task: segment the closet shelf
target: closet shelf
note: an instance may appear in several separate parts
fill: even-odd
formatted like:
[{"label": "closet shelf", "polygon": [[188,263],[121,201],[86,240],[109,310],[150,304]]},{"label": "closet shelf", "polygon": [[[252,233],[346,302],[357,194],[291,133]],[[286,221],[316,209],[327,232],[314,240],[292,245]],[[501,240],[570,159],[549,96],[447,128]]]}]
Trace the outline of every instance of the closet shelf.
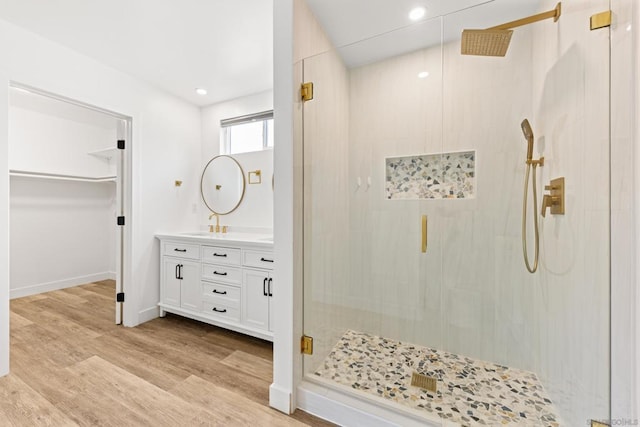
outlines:
[{"label": "closet shelf", "polygon": [[118,149],[116,148],[107,148],[103,149],[94,151],[87,153],[90,155],[108,160],[111,160],[117,153]]},{"label": "closet shelf", "polygon": [[72,175],[49,173],[29,171],[15,170],[9,170],[9,176],[25,177],[45,179],[60,180],[72,181],[89,182],[115,182],[117,178],[116,176],[90,177],[86,176]]}]

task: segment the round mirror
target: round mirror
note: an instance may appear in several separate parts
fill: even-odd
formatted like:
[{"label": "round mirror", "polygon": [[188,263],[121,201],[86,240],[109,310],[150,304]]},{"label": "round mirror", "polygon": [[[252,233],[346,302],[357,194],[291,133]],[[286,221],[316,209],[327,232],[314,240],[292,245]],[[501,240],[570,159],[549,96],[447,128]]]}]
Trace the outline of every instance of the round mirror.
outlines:
[{"label": "round mirror", "polygon": [[213,158],[208,162],[203,171],[201,181],[201,192],[204,203],[211,211],[217,214],[222,215],[228,214],[234,211],[239,205],[243,198],[245,190],[245,182],[244,171],[238,162],[232,157],[225,155],[220,155]]}]

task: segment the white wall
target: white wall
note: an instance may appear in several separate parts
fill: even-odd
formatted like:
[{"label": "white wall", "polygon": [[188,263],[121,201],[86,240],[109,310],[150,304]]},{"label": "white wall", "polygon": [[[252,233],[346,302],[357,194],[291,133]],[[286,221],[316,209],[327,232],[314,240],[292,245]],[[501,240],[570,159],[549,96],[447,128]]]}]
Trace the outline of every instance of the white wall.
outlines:
[{"label": "white wall", "polygon": [[58,100],[48,99],[42,95],[25,93],[22,89],[11,89],[9,131],[9,169],[14,170],[93,177],[115,176],[115,161],[89,154],[96,151],[115,147],[117,136],[117,118],[93,111]]},{"label": "white wall", "polygon": [[40,179],[36,178],[12,177],[10,191],[10,280],[11,298],[19,297],[110,278],[115,280],[115,182],[95,183]]},{"label": "white wall", "polygon": [[[236,154],[232,155],[240,164],[245,173],[246,187],[245,194],[242,202],[235,211],[220,218],[220,224],[232,227],[253,227],[273,229],[273,192],[271,183],[273,174],[273,150],[265,150],[257,152]],[[227,101],[202,108],[202,170],[211,159],[220,153],[220,121],[226,119],[274,109],[273,90],[259,93]],[[207,219],[210,212],[200,198],[198,206],[202,226],[210,224]],[[262,183],[249,185],[248,180],[248,171],[261,170],[262,174]]]},{"label": "white wall", "polygon": [[293,8],[294,0],[282,0],[274,2],[274,135],[277,145],[274,150],[274,175],[277,185],[274,189],[274,255],[277,262],[274,272],[274,280],[278,285],[278,291],[274,295],[271,307],[274,309],[273,380],[269,390],[269,405],[287,414],[295,411],[297,404],[295,391],[302,373],[301,358],[295,344],[301,335],[302,326],[301,317],[301,284],[295,280],[294,267],[295,230],[298,226],[294,203],[295,171],[293,133],[293,107],[294,91],[293,58]]},{"label": "white wall", "polygon": [[[192,209],[198,202],[197,185],[184,185],[178,188],[174,187],[174,180],[178,179],[188,183],[195,183],[199,181],[201,137],[199,109],[134,78],[4,21],[0,21],[0,47],[3,53],[0,59],[0,81],[5,82],[0,91],[0,139],[0,158],[4,162],[8,155],[6,107],[9,99],[5,85],[11,80],[131,117],[133,122],[133,140],[128,142],[132,155],[132,216],[126,220],[132,235],[131,247],[126,250],[132,256],[125,275],[126,296],[124,323],[130,327],[158,315],[156,304],[159,299],[159,245],[153,236],[156,231],[174,231],[197,228],[199,222],[197,212]],[[8,358],[6,310],[2,310],[0,372],[6,372]],[[3,220],[8,210],[7,181],[1,173],[3,193],[0,198],[0,210]],[[0,301],[7,308],[9,280],[8,274],[0,283]],[[0,254],[1,271],[8,271],[8,253],[4,248]],[[8,221],[0,221],[0,235],[7,237]]]},{"label": "white wall", "polygon": [[[0,278],[0,376],[8,374],[9,370],[9,285],[10,281],[9,274],[9,173],[0,173],[0,243]],[[0,84],[0,98],[6,102],[0,102],[0,170],[8,172],[8,145],[7,141],[8,129],[8,123],[9,89],[7,84]],[[8,48],[7,44],[9,40],[5,37],[0,37],[0,51],[4,52]],[[0,68],[0,82],[7,82],[8,78]]]},{"label": "white wall", "polygon": [[296,389],[302,379],[303,359],[299,347],[299,341],[303,331],[303,311],[302,264],[303,243],[302,180],[303,176],[302,125],[302,104],[299,98],[299,88],[303,80],[302,59],[330,49],[332,46],[304,0],[281,0],[274,3],[274,118],[276,147],[274,151],[275,186],[274,195],[274,249],[277,265],[274,276],[280,290],[274,295],[273,306],[275,310],[274,323],[274,381],[270,388],[270,405],[286,413],[293,412],[298,406]]}]

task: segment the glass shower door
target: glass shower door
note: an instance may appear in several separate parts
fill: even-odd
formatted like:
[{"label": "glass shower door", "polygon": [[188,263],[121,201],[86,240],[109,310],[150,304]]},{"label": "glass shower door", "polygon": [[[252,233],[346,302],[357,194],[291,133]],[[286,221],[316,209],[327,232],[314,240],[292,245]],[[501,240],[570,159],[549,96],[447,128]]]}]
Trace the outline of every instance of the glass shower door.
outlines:
[{"label": "glass shower door", "polygon": [[[304,332],[314,340],[313,354],[304,357],[304,372],[308,378],[352,389],[357,377],[365,389],[376,382],[376,375],[384,375],[380,368],[389,362],[389,353],[397,343],[429,343],[436,347],[440,344],[440,248],[437,209],[429,200],[443,197],[441,80],[442,76],[441,21],[440,17],[417,25],[304,59],[302,66],[303,81],[313,83],[314,99],[303,103],[304,191]],[[346,361],[353,358],[363,359],[368,346],[380,356],[362,363],[363,370],[352,370]]]}]

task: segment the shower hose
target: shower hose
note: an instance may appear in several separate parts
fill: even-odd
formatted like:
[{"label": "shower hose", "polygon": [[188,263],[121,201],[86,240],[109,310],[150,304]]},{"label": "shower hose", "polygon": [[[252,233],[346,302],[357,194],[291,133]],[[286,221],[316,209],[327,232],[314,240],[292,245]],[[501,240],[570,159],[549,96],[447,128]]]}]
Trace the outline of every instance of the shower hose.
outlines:
[{"label": "shower hose", "polygon": [[[536,173],[537,162],[528,161],[525,177],[523,203],[522,226],[522,236],[523,254],[526,267],[530,273],[534,273],[538,269],[539,246],[539,233],[537,215],[537,196]],[[532,211],[534,220],[534,235],[535,239],[534,243],[534,259],[533,266],[530,265],[527,250],[527,229],[526,227],[528,192],[530,172],[533,168],[532,184],[533,196],[533,207]]]}]

